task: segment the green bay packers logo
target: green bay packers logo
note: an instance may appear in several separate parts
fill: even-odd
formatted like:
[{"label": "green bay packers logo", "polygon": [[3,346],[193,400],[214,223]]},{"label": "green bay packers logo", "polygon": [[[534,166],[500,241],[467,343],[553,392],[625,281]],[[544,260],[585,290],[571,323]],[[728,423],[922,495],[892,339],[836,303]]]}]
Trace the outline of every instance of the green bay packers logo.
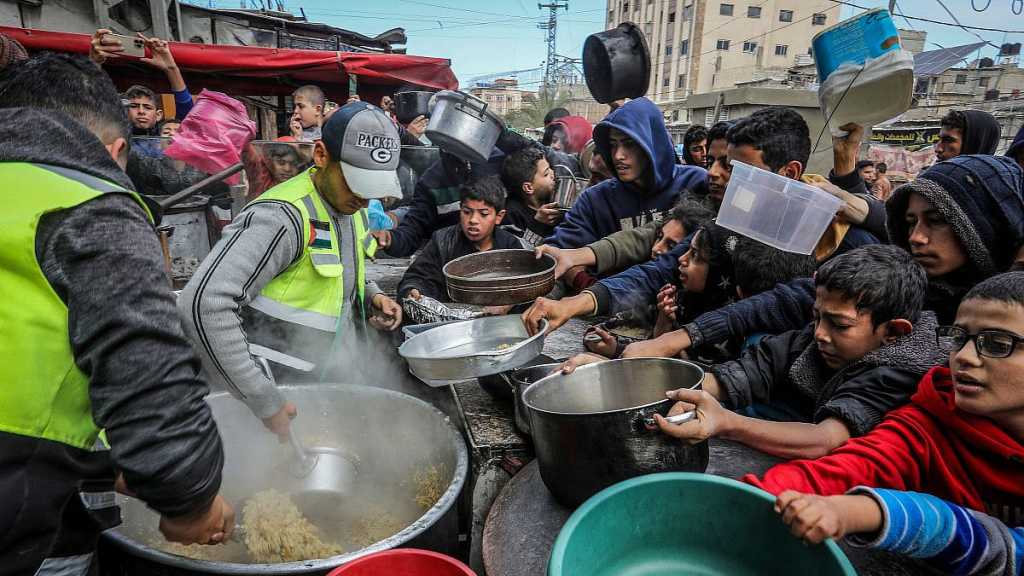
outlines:
[{"label": "green bay packers logo", "polygon": [[379,147],[374,149],[370,152],[370,156],[376,163],[386,164],[391,161],[393,155],[390,149]]}]

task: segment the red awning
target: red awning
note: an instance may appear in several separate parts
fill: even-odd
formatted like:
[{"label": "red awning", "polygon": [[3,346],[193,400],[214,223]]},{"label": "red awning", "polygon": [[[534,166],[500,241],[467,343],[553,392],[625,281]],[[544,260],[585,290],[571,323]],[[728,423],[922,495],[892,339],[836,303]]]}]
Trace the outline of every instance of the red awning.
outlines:
[{"label": "red awning", "polygon": [[[459,85],[447,59],[382,53],[336,52],[171,42],[171,48],[191,92],[196,93],[205,88],[236,95],[265,96],[290,94],[299,85],[313,83],[321,86],[330,97],[343,102],[348,93],[348,74],[356,75],[359,93],[379,94],[386,87],[396,87],[410,84],[431,89],[455,89]],[[89,54],[90,35],[0,26],[0,32],[11,36],[31,51],[48,50],[74,53]],[[122,89],[137,82],[165,92],[168,88],[159,71],[146,65],[126,59],[110,59],[104,66]]]}]

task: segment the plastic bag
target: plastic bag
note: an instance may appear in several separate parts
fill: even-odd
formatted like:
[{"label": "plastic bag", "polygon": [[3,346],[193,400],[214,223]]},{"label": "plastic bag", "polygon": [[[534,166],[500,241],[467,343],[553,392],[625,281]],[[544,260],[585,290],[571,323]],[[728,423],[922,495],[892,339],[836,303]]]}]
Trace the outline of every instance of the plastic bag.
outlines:
[{"label": "plastic bag", "polygon": [[376,231],[389,230],[393,229],[395,225],[393,220],[387,216],[386,212],[380,200],[373,199],[369,201],[369,206],[367,210],[370,227],[370,231]]},{"label": "plastic bag", "polygon": [[818,93],[820,106],[829,124],[830,131],[836,137],[846,135],[839,127],[852,122],[868,127],[900,115],[911,107],[914,82],[914,59],[911,53],[901,49],[887,52],[881,56],[867,60],[864,64],[844,63],[822,81]]},{"label": "plastic bag", "polygon": [[[165,152],[167,156],[187,163],[208,174],[214,174],[240,162],[242,149],[256,136],[256,124],[249,119],[244,104],[222,93],[204,89],[196,99],[194,106],[182,123],[178,133]],[[231,186],[238,183],[241,175],[236,174],[226,180]]]}]

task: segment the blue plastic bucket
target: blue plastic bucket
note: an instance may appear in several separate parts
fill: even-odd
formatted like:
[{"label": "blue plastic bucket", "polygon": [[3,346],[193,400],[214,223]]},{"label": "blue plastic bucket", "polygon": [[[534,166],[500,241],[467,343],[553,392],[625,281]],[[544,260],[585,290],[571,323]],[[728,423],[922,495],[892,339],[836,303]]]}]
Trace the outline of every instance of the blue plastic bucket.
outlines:
[{"label": "blue plastic bucket", "polygon": [[815,59],[819,81],[822,82],[841,65],[848,62],[863,64],[866,60],[880,56],[891,50],[900,49],[900,40],[898,32],[889,12],[885,8],[871,10],[832,26],[814,36],[812,43],[813,55]]}]

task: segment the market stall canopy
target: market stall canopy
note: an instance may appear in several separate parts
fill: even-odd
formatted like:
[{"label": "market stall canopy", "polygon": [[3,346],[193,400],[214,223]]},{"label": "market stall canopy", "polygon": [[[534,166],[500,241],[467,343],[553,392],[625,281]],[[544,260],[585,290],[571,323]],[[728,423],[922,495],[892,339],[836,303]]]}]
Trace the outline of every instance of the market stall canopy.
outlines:
[{"label": "market stall canopy", "polygon": [[[171,49],[192,93],[198,93],[203,87],[235,95],[287,95],[300,85],[312,83],[322,87],[330,98],[343,103],[348,94],[350,74],[356,76],[360,94],[366,89],[371,94],[382,92],[384,87],[418,87],[432,89],[457,89],[458,83],[447,59],[388,53],[366,53],[251,47],[171,42]],[[83,54],[89,54],[90,35],[0,26],[0,33],[9,35],[31,51],[47,50]],[[153,68],[129,58],[110,59],[105,65],[121,89],[133,84],[143,84],[159,91],[169,91],[161,73]]]}]

